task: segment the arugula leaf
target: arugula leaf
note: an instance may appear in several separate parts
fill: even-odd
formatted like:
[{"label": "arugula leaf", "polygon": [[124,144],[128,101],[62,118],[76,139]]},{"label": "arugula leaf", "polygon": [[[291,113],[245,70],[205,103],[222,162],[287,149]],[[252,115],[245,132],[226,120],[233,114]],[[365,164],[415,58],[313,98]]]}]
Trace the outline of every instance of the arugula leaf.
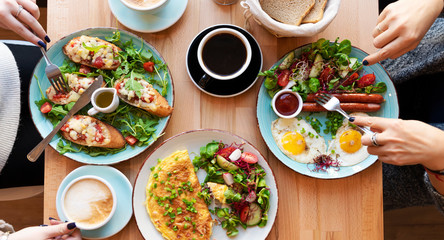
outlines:
[{"label": "arugula leaf", "polygon": [[105,48],[109,46],[104,44],[103,45],[89,46],[88,46],[83,42],[82,41],[82,46],[86,49],[90,51],[94,51],[92,52],[97,53],[101,48]]},{"label": "arugula leaf", "polygon": [[130,90],[134,91],[139,98],[142,96],[141,89],[142,91],[143,87],[136,79],[143,79],[144,77],[143,75],[136,73],[133,71],[132,70],[130,79],[128,79],[125,85],[126,90]]},{"label": "arugula leaf", "polygon": [[120,42],[120,38],[121,36],[120,31],[115,31],[113,35],[114,36],[109,37],[105,37],[106,40],[110,42],[115,43]]}]

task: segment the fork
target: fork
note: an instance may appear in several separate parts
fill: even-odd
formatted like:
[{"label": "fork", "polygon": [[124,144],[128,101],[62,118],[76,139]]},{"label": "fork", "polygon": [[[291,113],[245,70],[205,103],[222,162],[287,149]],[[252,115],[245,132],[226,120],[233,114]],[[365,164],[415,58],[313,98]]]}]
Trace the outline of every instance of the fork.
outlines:
[{"label": "fork", "polygon": [[65,81],[61,72],[59,68],[49,60],[49,59],[44,48],[40,46],[40,49],[42,53],[47,64],[47,67],[45,68],[45,72],[49,81],[57,93],[68,93],[69,91],[69,87]]},{"label": "fork", "polygon": [[[316,97],[315,101],[329,111],[336,111],[343,115],[345,118],[350,119],[350,115],[349,115],[344,111],[341,108],[339,99],[329,94],[325,93],[321,93],[320,95]],[[370,129],[366,127],[362,127],[357,125],[357,127],[367,134],[372,135],[374,132],[370,130]]]}]

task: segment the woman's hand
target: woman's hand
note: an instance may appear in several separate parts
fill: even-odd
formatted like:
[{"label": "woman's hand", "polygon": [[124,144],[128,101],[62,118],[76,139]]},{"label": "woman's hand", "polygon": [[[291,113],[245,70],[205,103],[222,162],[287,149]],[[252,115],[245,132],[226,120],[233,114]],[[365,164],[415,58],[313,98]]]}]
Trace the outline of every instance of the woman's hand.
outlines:
[{"label": "woman's hand", "polygon": [[[2,28],[9,29],[15,32],[26,40],[39,45],[46,48],[46,45],[43,40],[44,38],[48,43],[50,40],[43,28],[37,20],[39,18],[40,14],[38,6],[36,4],[36,0],[0,0],[0,27]],[[23,7],[22,11],[20,6]]]},{"label": "woman's hand", "polygon": [[377,132],[376,141],[380,146],[373,146],[371,140],[371,136],[365,134],[362,138],[362,144],[368,146],[368,152],[373,155],[378,155],[379,159],[384,162],[395,165],[406,165],[421,164],[430,169],[437,170],[444,170],[444,131],[419,121],[411,120],[391,119],[375,117],[355,117],[353,124],[370,127],[372,131]]},{"label": "woman's hand", "polygon": [[387,6],[382,12],[377,20],[377,24],[373,32],[373,43],[376,48],[381,48],[378,52],[369,55],[363,60],[364,65],[371,65],[388,58],[394,59],[413,49],[417,46],[440,13],[443,9],[444,4],[444,0],[399,0]]},{"label": "woman's hand", "polygon": [[73,240],[82,240],[81,234],[79,229],[76,229],[75,223],[66,223],[55,220],[50,220],[51,226],[29,227],[21,230],[14,233],[9,236],[8,240],[27,240],[31,239],[36,240],[58,239]]}]

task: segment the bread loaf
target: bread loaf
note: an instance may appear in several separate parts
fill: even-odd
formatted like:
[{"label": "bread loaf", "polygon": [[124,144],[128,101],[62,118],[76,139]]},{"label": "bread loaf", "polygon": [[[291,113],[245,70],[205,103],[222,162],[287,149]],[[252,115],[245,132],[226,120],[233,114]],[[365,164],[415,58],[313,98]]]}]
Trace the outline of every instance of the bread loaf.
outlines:
[{"label": "bread loaf", "polygon": [[271,17],[276,20],[286,24],[299,25],[301,24],[303,18],[308,14],[315,4],[315,0],[261,0],[260,4],[263,10]]},{"label": "bread loaf", "polygon": [[324,10],[327,2],[327,0],[315,0],[315,4],[311,10],[304,18],[302,21],[302,23],[315,23],[321,20],[323,17]]}]

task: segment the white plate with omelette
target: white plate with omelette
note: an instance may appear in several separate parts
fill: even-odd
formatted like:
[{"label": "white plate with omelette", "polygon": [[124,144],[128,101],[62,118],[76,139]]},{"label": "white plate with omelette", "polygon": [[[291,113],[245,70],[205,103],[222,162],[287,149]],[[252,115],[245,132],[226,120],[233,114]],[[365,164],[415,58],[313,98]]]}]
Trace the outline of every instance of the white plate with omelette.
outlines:
[{"label": "white plate with omelette", "polygon": [[[243,149],[256,155],[259,159],[258,164],[262,166],[266,173],[265,180],[270,189],[270,208],[268,212],[268,223],[263,227],[249,227],[245,230],[238,226],[239,234],[231,238],[226,235],[226,231],[219,225],[213,224],[211,239],[215,239],[219,240],[226,239],[237,239],[241,240],[260,239],[265,239],[268,235],[274,223],[276,217],[278,206],[278,192],[275,179],[272,171],[262,154],[253,146],[243,138],[225,131],[204,129],[202,130],[195,130],[181,133],[166,140],[157,147],[147,158],[140,169],[134,185],[133,198],[133,209],[137,225],[143,237],[150,240],[160,240],[164,239],[161,234],[154,226],[146,209],[145,203],[147,198],[146,189],[151,172],[151,168],[157,165],[159,159],[164,159],[176,151],[187,150],[191,160],[200,153],[200,148],[210,142],[215,141],[221,141],[227,144],[234,143],[239,144],[243,143]],[[200,170],[198,173],[199,181],[202,182],[206,174],[201,175]]]},{"label": "white plate with omelette", "polygon": [[[329,143],[333,138],[330,133],[325,135],[324,132],[327,112],[311,113],[303,112],[297,117],[302,117],[304,121],[307,116],[315,118],[320,121],[322,125],[320,133],[316,135],[316,131],[310,130],[311,126],[307,121],[308,127],[303,123],[297,122],[297,118],[282,121],[278,124],[273,122],[280,118],[274,112],[270,104],[271,100],[263,81],[258,93],[257,104],[257,117],[259,129],[263,138],[271,152],[284,164],[295,171],[308,176],[324,179],[333,179],[347,177],[362,171],[373,164],[377,160],[377,156],[369,155],[361,159],[366,149],[360,149],[358,159],[355,154],[347,156],[348,160],[348,166],[331,167],[325,171],[313,171],[317,167],[312,163],[303,163],[313,159],[308,157],[313,156],[313,152],[330,153],[332,149],[338,150],[335,143]],[[399,114],[399,109],[396,91],[394,86],[389,76],[383,67],[378,63],[371,66],[363,66],[363,72],[370,73],[374,73],[376,77],[376,82],[384,82],[387,87],[387,91],[381,94],[386,101],[381,105],[381,109],[367,115],[391,118],[398,118]],[[283,137],[286,132],[293,131],[299,126],[298,132],[310,132],[315,135],[313,138],[304,138],[306,141],[306,147],[314,150],[307,154],[307,159],[300,161],[295,161],[291,154],[285,154],[280,146],[276,143],[275,138]],[[349,57],[357,58],[360,61],[369,54],[353,46]],[[293,50],[298,58],[302,53],[303,49],[309,47],[311,43]],[[346,130],[347,123],[345,123],[343,128],[337,131],[335,138],[339,139],[339,134]],[[287,53],[270,68],[280,64],[288,54]]]}]

